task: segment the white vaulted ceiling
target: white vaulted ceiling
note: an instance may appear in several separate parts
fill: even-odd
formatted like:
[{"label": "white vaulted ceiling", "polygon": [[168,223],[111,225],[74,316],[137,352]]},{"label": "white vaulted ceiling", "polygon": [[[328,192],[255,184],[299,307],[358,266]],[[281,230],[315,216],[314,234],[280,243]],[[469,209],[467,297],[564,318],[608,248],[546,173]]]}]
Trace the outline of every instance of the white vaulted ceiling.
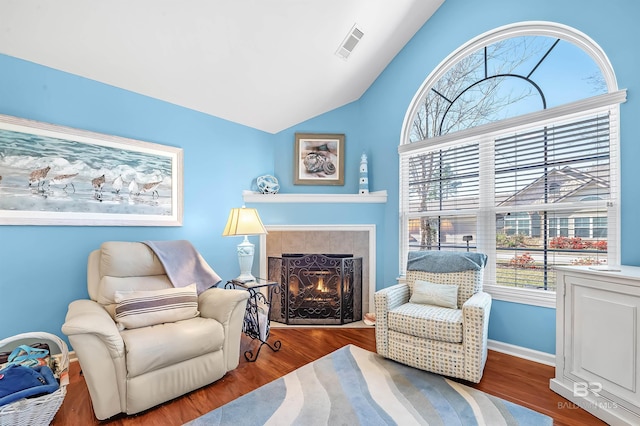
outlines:
[{"label": "white vaulted ceiling", "polygon": [[[444,0],[95,0],[0,0],[0,53],[26,60],[182,106],[268,132],[274,133],[358,99]],[[346,60],[334,55],[354,25],[365,34]]]}]

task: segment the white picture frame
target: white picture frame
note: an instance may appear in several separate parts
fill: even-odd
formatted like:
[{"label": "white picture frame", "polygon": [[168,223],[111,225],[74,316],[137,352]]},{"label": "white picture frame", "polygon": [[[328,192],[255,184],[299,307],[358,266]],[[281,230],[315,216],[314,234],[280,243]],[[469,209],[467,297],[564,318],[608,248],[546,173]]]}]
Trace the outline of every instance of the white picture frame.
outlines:
[{"label": "white picture frame", "polygon": [[0,225],[66,225],[89,226],[181,226],[183,217],[183,152],[181,148],[97,133],[4,115],[0,115]]}]

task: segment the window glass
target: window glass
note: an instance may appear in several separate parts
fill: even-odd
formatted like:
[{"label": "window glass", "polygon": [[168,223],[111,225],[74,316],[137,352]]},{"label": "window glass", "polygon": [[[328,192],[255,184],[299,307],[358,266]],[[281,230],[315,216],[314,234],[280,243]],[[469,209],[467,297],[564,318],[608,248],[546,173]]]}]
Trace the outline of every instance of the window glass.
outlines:
[{"label": "window glass", "polygon": [[413,219],[409,220],[409,239],[408,244],[410,250],[463,250],[476,251],[477,231],[477,222],[475,217],[469,216],[462,216],[430,217],[426,216],[418,219]]},{"label": "window glass", "polygon": [[421,152],[409,157],[407,167],[410,178],[409,188],[409,211],[414,212],[421,212],[477,208],[479,204],[479,147],[477,143],[472,143],[459,146]]},{"label": "window glass", "polygon": [[469,54],[454,65],[431,87],[414,118],[410,136],[412,142],[446,134],[568,103],[607,92],[605,81],[597,64],[580,48],[564,40],[545,36],[520,36],[499,41]]},{"label": "window glass", "polygon": [[[504,232],[508,235],[524,235],[528,236],[531,235],[531,221],[528,213],[517,213],[513,214],[508,214],[504,219]],[[496,228],[500,231],[500,227]]]},{"label": "window glass", "polygon": [[559,236],[566,237],[568,237],[569,233],[569,219],[567,218],[560,218],[559,221]]},{"label": "window glass", "polygon": [[577,217],[574,220],[574,233],[575,237],[584,238],[590,238],[590,224],[591,218]]},{"label": "window glass", "polygon": [[610,131],[617,125],[617,109],[584,109],[578,114],[560,112],[540,124],[528,118],[510,128],[505,125],[485,135],[479,130],[469,137],[457,136],[456,132],[582,100],[607,93],[608,89],[598,64],[581,48],[561,38],[528,35],[508,38],[474,50],[450,66],[424,93],[412,109],[415,113],[401,155],[401,218],[405,239],[402,250],[475,250],[487,253],[491,263],[487,281],[500,286],[546,290],[555,290],[555,265],[585,265],[602,264],[608,261],[608,235],[614,235],[607,220],[607,204],[616,194],[610,179],[617,167],[611,153],[617,149],[617,134]]},{"label": "window glass", "polygon": [[593,217],[593,239],[607,239],[607,217]]}]

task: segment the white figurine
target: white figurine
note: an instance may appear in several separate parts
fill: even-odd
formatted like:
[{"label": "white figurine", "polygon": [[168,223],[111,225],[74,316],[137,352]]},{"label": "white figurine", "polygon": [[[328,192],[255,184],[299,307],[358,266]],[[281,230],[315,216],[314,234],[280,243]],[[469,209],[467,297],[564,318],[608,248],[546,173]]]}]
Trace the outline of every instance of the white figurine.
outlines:
[{"label": "white figurine", "polygon": [[359,174],[359,194],[369,194],[368,177],[368,170],[367,157],[364,152],[361,157],[360,167]]}]

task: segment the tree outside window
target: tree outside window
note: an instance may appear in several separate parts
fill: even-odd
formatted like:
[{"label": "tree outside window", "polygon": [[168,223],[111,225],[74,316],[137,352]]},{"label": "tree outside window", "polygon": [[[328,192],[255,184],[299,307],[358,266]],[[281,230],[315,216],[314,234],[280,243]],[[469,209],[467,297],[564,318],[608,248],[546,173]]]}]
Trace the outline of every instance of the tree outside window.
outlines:
[{"label": "tree outside window", "polygon": [[[590,111],[569,118],[559,115],[555,121],[527,127],[527,120],[520,120],[511,128],[503,125],[498,132],[474,132],[472,138],[458,132],[508,120],[557,106],[575,103],[608,92],[602,73],[596,62],[579,47],[561,38],[529,35],[503,39],[471,52],[457,61],[432,84],[418,102],[406,143],[416,145],[401,151],[402,219],[409,238],[408,250],[431,250],[466,249],[462,235],[472,235],[469,249],[485,251],[494,263],[489,281],[498,285],[553,290],[555,285],[554,265],[606,263],[608,230],[606,203],[611,194],[610,179],[611,167],[610,146],[618,141],[610,138],[610,114]],[[496,226],[492,232],[487,231],[487,226]],[[477,226],[475,230],[468,229],[470,224]]]}]

